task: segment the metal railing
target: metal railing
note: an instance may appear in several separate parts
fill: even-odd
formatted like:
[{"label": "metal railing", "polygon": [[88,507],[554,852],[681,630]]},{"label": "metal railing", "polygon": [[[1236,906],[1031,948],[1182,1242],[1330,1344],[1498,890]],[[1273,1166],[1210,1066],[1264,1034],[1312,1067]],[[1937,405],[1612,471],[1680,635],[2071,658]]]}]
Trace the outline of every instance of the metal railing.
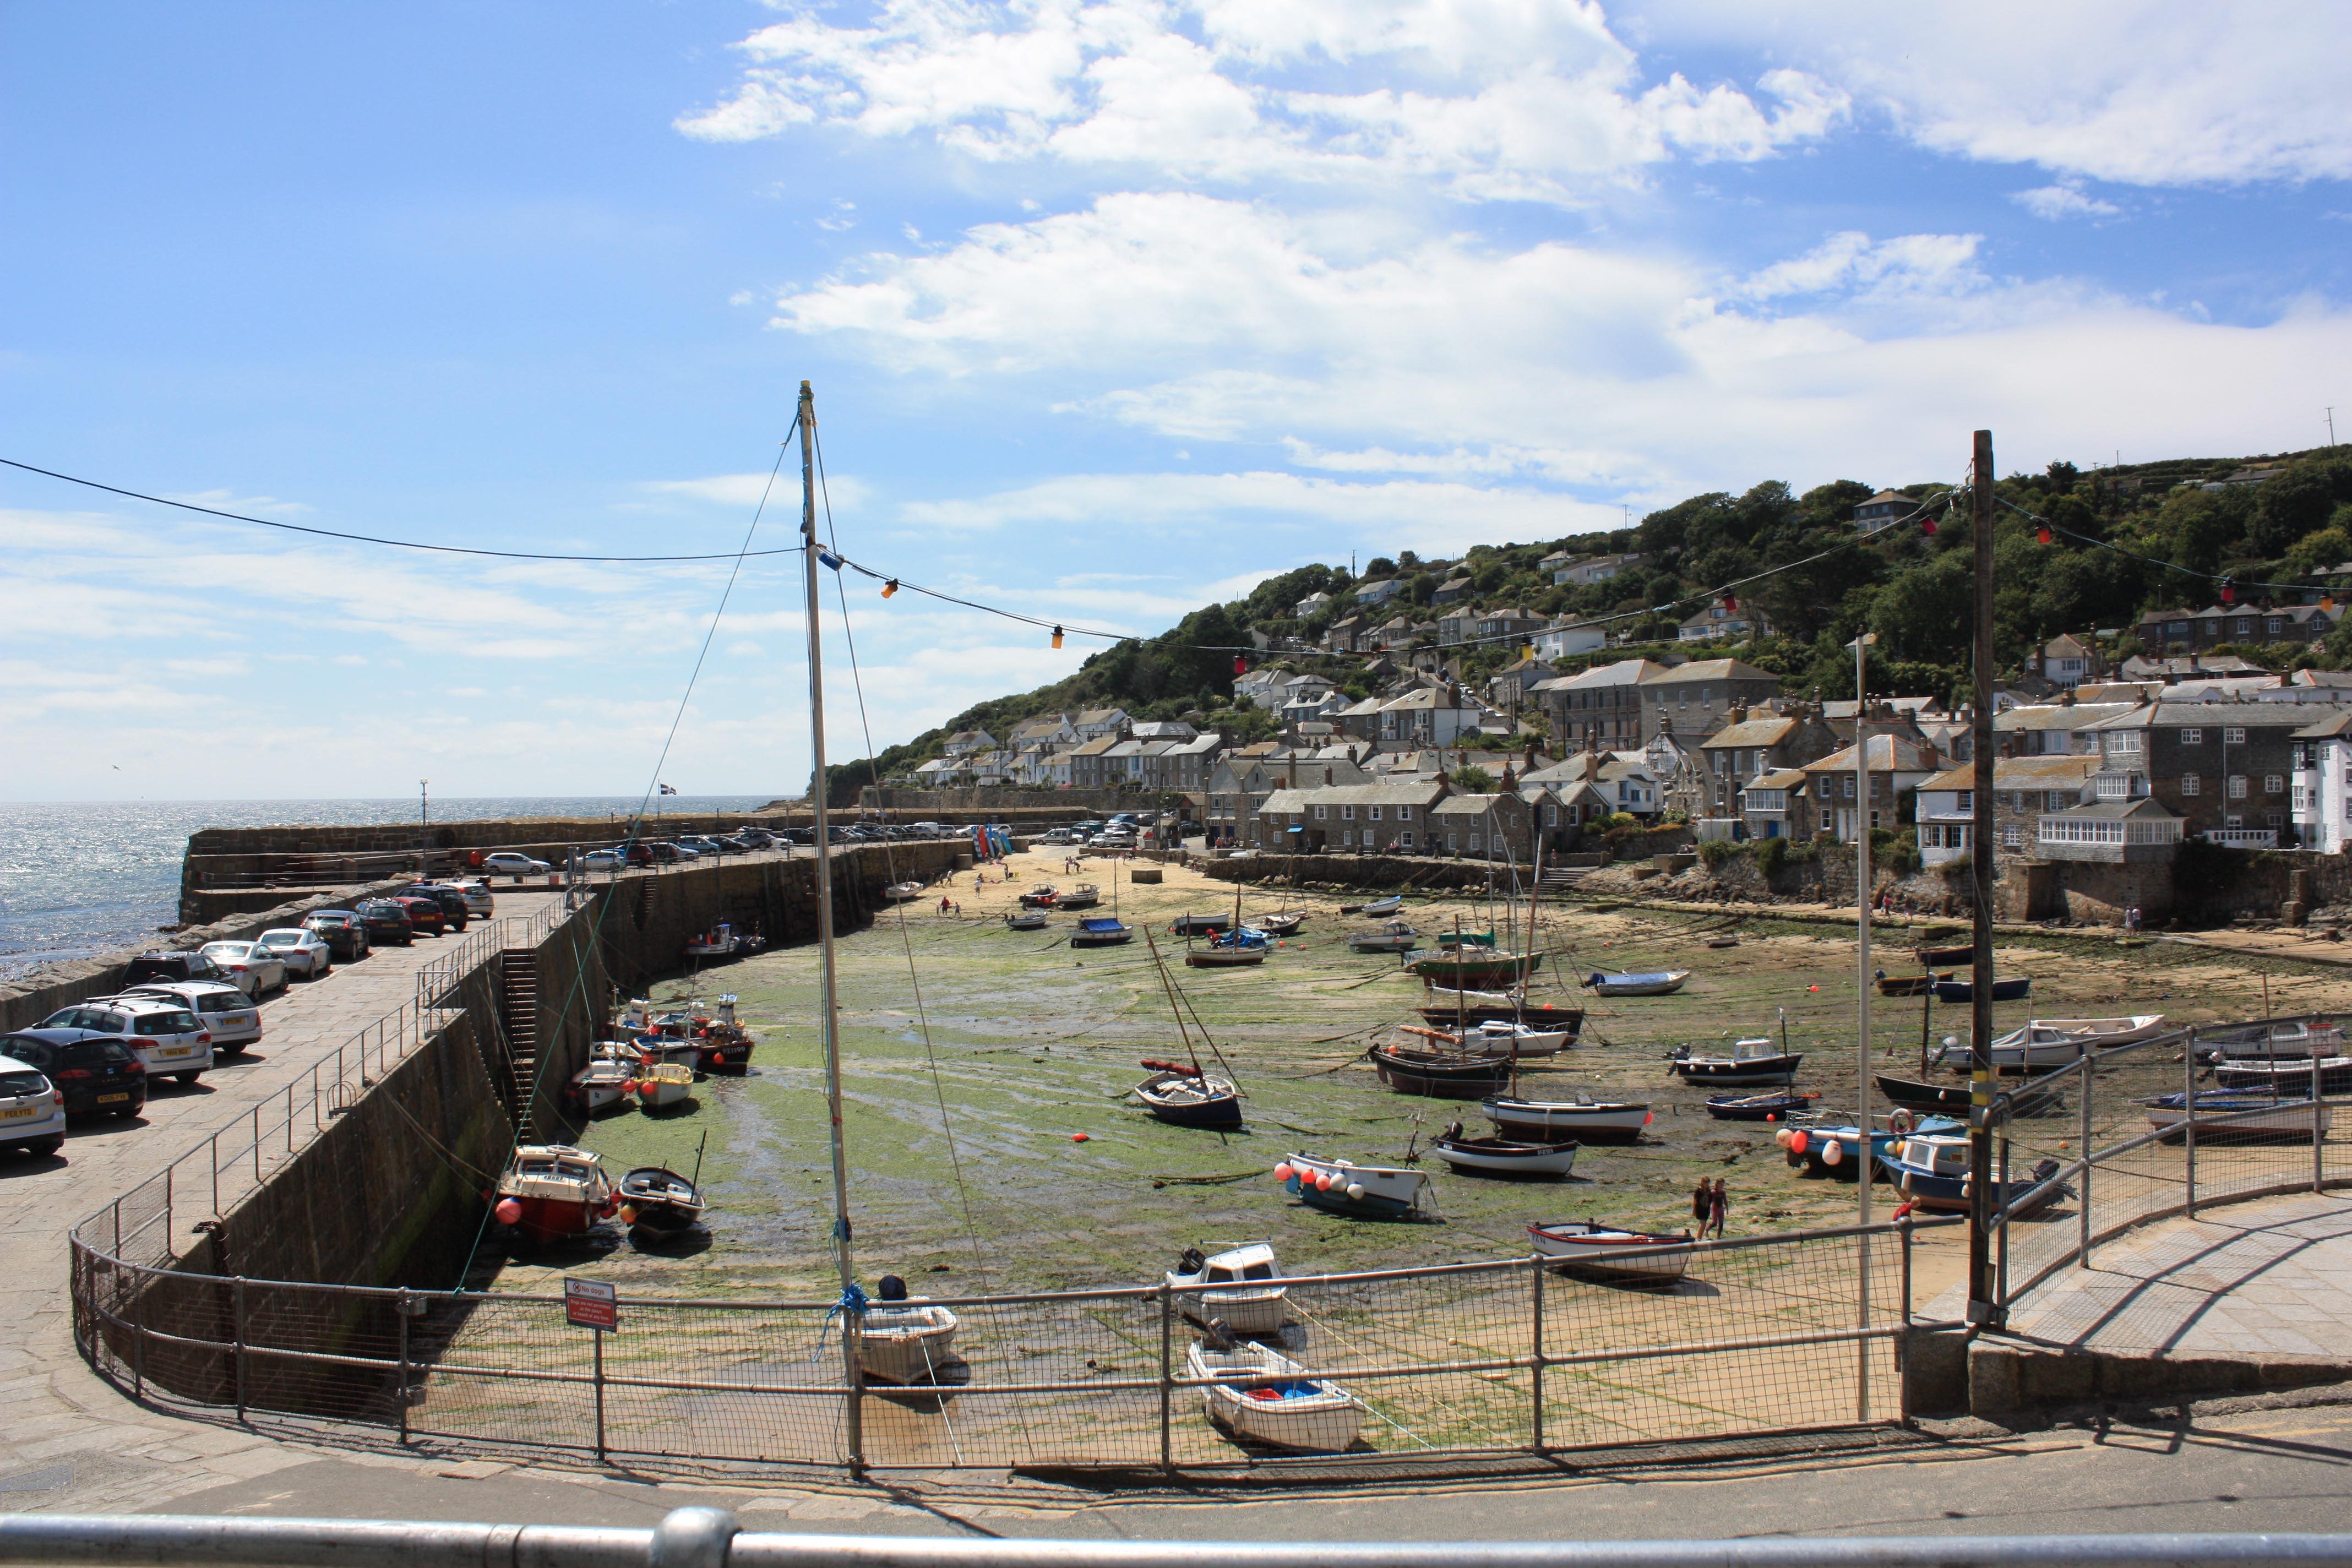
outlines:
[{"label": "metal railing", "polygon": [[[1198,1568],[1205,1552],[1200,1541],[1073,1541],[746,1532],[726,1510],[694,1506],[672,1510],[652,1528],[149,1516],[14,1515],[0,1519],[0,1563],[244,1568],[476,1568],[493,1563],[515,1568]],[[2176,1568],[2187,1563],[2244,1568],[2352,1568],[2352,1534],[2180,1533],[2077,1536],[1988,1536],[1963,1532],[1943,1536],[1545,1542],[1216,1542],[1212,1552],[1222,1568]]]}]

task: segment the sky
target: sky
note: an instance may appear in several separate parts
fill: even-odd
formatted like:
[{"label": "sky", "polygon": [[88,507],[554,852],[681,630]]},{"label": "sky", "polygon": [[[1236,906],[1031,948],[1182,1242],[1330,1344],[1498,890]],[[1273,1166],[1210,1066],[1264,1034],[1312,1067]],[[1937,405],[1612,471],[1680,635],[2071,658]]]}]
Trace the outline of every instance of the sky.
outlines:
[{"label": "sky", "polygon": [[[2352,421],[2352,125],[2340,91],[2352,17],[2336,8],[2158,4],[1577,4],[1570,0],[900,0],[897,3],[49,5],[0,4],[0,458],[269,520],[471,548],[606,555],[719,554],[793,542],[796,458],[760,510],[803,378],[813,383],[841,549],[882,571],[1068,625],[1140,634],[1295,565],[1569,536],[1712,489],[1958,479],[1975,427],[1992,428],[2001,469],[2299,449],[2326,442],[2328,405]],[[0,469],[0,797],[38,799],[403,795],[424,775],[447,795],[796,792],[810,766],[802,584],[793,559],[635,565],[503,562],[367,547],[225,522]],[[1060,679],[1100,644],[825,574],[827,745],[836,763],[912,736],[976,700]]]}]

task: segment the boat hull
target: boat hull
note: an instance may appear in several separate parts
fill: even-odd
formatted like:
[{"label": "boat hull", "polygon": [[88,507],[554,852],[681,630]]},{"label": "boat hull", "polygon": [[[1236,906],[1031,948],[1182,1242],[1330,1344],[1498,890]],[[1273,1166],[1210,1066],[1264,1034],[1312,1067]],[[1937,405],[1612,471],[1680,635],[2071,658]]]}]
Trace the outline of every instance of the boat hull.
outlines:
[{"label": "boat hull", "polygon": [[[1991,989],[1992,999],[1995,1003],[2029,999],[2032,982],[2030,976],[1994,981]],[[1968,1003],[1973,1000],[1973,981],[1937,981],[1934,991],[1937,1001],[1948,1004]]]},{"label": "boat hull", "polygon": [[1729,1087],[1748,1085],[1784,1084],[1791,1082],[1804,1056],[1801,1052],[1750,1058],[1684,1058],[1669,1063],[1675,1075],[1692,1084]]},{"label": "boat hull", "polygon": [[1579,1144],[1574,1142],[1550,1143],[1524,1143],[1498,1139],[1478,1140],[1440,1138],[1433,1142],[1433,1148],[1441,1159],[1458,1173],[1508,1179],[1557,1179],[1571,1173]]},{"label": "boat hull", "polygon": [[1485,1100],[1482,1109],[1502,1135],[1528,1142],[1553,1142],[1570,1140],[1582,1143],[1630,1143],[1638,1141],[1653,1117],[1647,1103],[1612,1102],[1580,1105],[1570,1102],[1544,1102],[1496,1098]]},{"label": "boat hull", "polygon": [[1266,1347],[1251,1345],[1223,1352],[1196,1345],[1187,1350],[1187,1370],[1193,1378],[1233,1377],[1238,1381],[1203,1385],[1201,1389],[1208,1419],[1221,1430],[1258,1443],[1297,1452],[1343,1453],[1355,1445],[1365,1410],[1360,1402],[1335,1384],[1305,1375],[1303,1367]]},{"label": "boat hull", "polygon": [[954,1312],[944,1307],[879,1302],[869,1307],[860,1326],[857,1358],[864,1375],[904,1386],[937,1382],[940,1373],[955,1360],[950,1352],[959,1324]]},{"label": "boat hull", "polygon": [[[2199,1095],[2193,1114],[2195,1137],[2200,1144],[2231,1142],[2311,1142],[2315,1132],[2315,1113],[2311,1101],[2271,1100],[2267,1096],[2216,1097]],[[2168,1096],[2170,1105],[2160,1103],[2148,1107],[2147,1121],[2168,1142],[2186,1140],[2193,1113],[2179,1105],[2179,1096]],[[2332,1121],[2332,1109],[2322,1103],[2316,1112],[2316,1132],[2324,1139]]]},{"label": "boat hull", "polygon": [[1115,932],[1072,933],[1067,944],[1073,948],[1100,948],[1125,944],[1132,940],[1132,931],[1122,931]]},{"label": "boat hull", "polygon": [[1399,1093],[1441,1099],[1482,1100],[1509,1086],[1514,1063],[1508,1055],[1464,1058],[1375,1047],[1372,1055],[1375,1069],[1383,1084]]},{"label": "boat hull", "polygon": [[1487,1022],[1523,1022],[1533,1029],[1567,1032],[1571,1045],[1580,1035],[1585,1016],[1584,1009],[1558,1007],[1551,1005],[1515,1003],[1508,998],[1490,999],[1491,994],[1464,992],[1452,994],[1465,998],[1458,1005],[1434,1000],[1419,1010],[1424,1022],[1443,1028],[1463,1024],[1474,1026]]},{"label": "boat hull", "polygon": [[[2283,1060],[2275,1063],[2241,1058],[2225,1058],[2214,1068],[2215,1081],[2225,1089],[2252,1089],[2267,1093],[2274,1087],[2284,1095],[2310,1097],[2314,1063],[2306,1057],[2299,1060]],[[2352,1092],[2352,1058],[2336,1057],[2320,1059],[2318,1065],[2319,1091],[2323,1095]]]},{"label": "boat hull", "polygon": [[1529,1239],[1537,1253],[1553,1260],[1563,1272],[1601,1281],[1660,1289],[1670,1288],[1685,1278],[1692,1254],[1692,1239],[1686,1233],[1675,1238],[1617,1230],[1586,1222],[1559,1222],[1528,1226]]},{"label": "boat hull", "polygon": [[[1285,1187],[1309,1205],[1350,1217],[1402,1218],[1416,1215],[1430,1182],[1425,1173],[1402,1168],[1360,1166],[1309,1155],[1293,1154],[1286,1160]],[[1329,1176],[1332,1183],[1327,1191],[1314,1177]]]},{"label": "boat hull", "polygon": [[[1193,1129],[1233,1130],[1244,1124],[1239,1100],[1231,1082],[1207,1074],[1196,1081],[1188,1075],[1162,1073],[1139,1085],[1135,1092],[1154,1118],[1168,1124]],[[1182,1086],[1192,1083],[1206,1084],[1207,1093],[1186,1092]]]},{"label": "boat hull", "polygon": [[1227,951],[1187,952],[1185,962],[1188,967],[1202,969],[1219,969],[1255,966],[1264,963],[1266,954],[1264,949]]},{"label": "boat hull", "polygon": [[1807,1110],[1819,1095],[1782,1093],[1774,1095],[1711,1097],[1706,1103],[1707,1114],[1718,1121],[1759,1122],[1782,1120],[1791,1114]]},{"label": "boat hull", "polygon": [[1542,954],[1496,954],[1473,957],[1465,955],[1459,957],[1433,957],[1417,960],[1408,966],[1417,976],[1449,989],[1483,989],[1522,984],[1541,963]]},{"label": "boat hull", "polygon": [[1219,1321],[1232,1332],[1251,1335],[1278,1333],[1289,1320],[1286,1287],[1174,1291],[1173,1298],[1179,1315],[1205,1327]]},{"label": "boat hull", "polygon": [[1580,984],[1599,996],[1618,997],[1653,996],[1672,994],[1680,991],[1690,977],[1688,972],[1664,972],[1656,973],[1627,973],[1612,975],[1595,973]]}]

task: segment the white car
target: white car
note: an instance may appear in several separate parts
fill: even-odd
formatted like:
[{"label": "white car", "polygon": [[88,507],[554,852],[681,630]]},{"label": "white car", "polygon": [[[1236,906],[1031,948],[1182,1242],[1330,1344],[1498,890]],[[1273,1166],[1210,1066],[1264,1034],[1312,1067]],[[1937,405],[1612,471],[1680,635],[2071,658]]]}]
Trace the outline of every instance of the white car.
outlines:
[{"label": "white car", "polygon": [[287,962],[271,950],[256,942],[219,942],[207,944],[199,951],[226,973],[231,983],[256,999],[271,992],[284,990],[289,982]]},{"label": "white car", "polygon": [[305,929],[282,928],[263,931],[257,943],[278,956],[285,964],[289,974],[299,974],[306,979],[316,980],[332,972],[332,952],[327,942],[316,933]]},{"label": "white car", "polygon": [[491,918],[495,910],[495,900],[487,878],[452,883],[465,898],[469,919],[478,920]]},{"label": "white car", "polygon": [[210,1034],[183,1004],[165,998],[126,994],[89,1000],[55,1013],[37,1026],[40,1031],[61,1030],[111,1038],[133,1051],[151,1078],[169,1075],[184,1084],[192,1084],[215,1065]]},{"label": "white car", "polygon": [[518,876],[543,875],[553,869],[550,864],[516,852],[497,852],[485,857],[482,866],[484,869],[498,874]]},{"label": "white car", "polygon": [[237,986],[221,982],[190,982],[152,983],[131,987],[121,994],[126,997],[152,997],[176,1002],[194,1013],[210,1036],[214,1052],[220,1056],[236,1056],[263,1037],[259,1007]]},{"label": "white car", "polygon": [[0,1151],[19,1147],[37,1159],[55,1156],[64,1145],[66,1127],[65,1098],[40,1071],[14,1058],[0,1055]]},{"label": "white car", "polygon": [[620,851],[610,849],[600,849],[588,852],[583,858],[583,869],[590,872],[618,872],[625,868],[625,859]]}]

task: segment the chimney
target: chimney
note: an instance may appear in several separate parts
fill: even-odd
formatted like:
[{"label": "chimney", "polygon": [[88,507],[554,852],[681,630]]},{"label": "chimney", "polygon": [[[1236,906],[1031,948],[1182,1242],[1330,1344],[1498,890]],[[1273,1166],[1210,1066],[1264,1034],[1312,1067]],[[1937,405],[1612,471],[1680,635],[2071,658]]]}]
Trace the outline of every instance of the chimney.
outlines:
[{"label": "chimney", "polygon": [[1327,765],[1324,770],[1324,784],[1326,787],[1330,787],[1335,784],[1334,770]]},{"label": "chimney", "polygon": [[1729,710],[1729,721],[1734,724],[1745,722],[1748,716],[1748,710],[1745,702],[1734,702]]}]

